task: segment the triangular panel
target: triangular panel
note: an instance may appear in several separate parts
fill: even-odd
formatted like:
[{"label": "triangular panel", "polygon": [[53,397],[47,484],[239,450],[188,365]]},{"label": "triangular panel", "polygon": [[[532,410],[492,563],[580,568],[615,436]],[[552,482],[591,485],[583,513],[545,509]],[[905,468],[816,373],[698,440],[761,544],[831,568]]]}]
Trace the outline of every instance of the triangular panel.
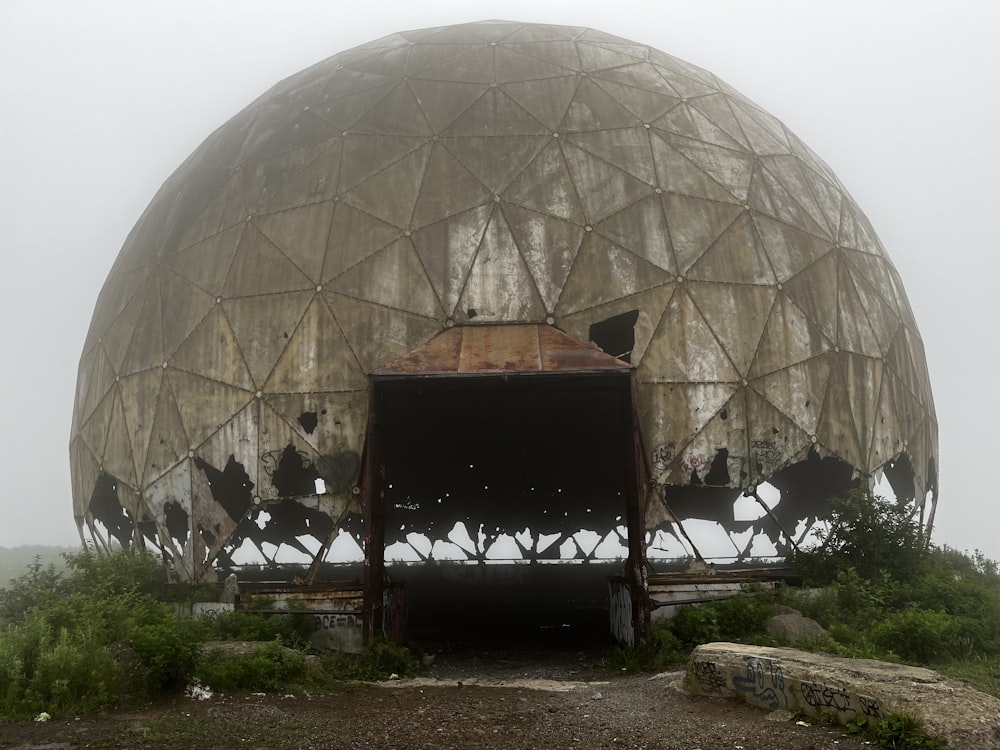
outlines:
[{"label": "triangular panel", "polygon": [[863,449],[857,433],[852,410],[851,399],[844,373],[842,363],[838,361],[831,370],[829,386],[816,429],[817,440],[829,450],[839,457],[855,467],[864,467],[867,462],[867,453]]},{"label": "triangular panel", "polygon": [[501,194],[516,176],[526,168],[550,139],[548,135],[535,137],[527,136],[485,136],[479,137],[467,136],[441,139],[441,144],[451,152],[460,163],[494,194]]},{"label": "triangular panel", "polygon": [[430,146],[426,146],[412,152],[355,188],[345,199],[351,204],[394,226],[405,228],[409,225],[430,150]]},{"label": "triangular panel", "polygon": [[490,88],[455,120],[442,134],[447,137],[466,136],[513,136],[517,135],[530,136],[547,135],[549,131],[544,124],[540,122],[500,88]]},{"label": "triangular panel", "polygon": [[754,223],[765,248],[778,281],[785,282],[830,251],[834,246],[830,243],[789,225],[760,215],[753,215]]},{"label": "triangular panel", "polygon": [[258,388],[264,383],[315,293],[310,291],[277,295],[267,295],[224,301],[223,305],[228,319],[235,334],[243,357]]},{"label": "triangular panel", "polygon": [[604,91],[595,83],[587,78],[581,78],[574,96],[559,127],[560,132],[592,131],[605,129],[628,128],[642,125],[641,120]]},{"label": "triangular panel", "polygon": [[672,274],[651,264],[640,257],[614,245],[604,238],[592,233],[587,233],[565,285],[557,309],[561,316],[623,297],[629,296],[672,280]]},{"label": "triangular panel", "polygon": [[811,443],[809,434],[753,389],[744,390],[747,408],[747,433],[749,452],[747,464],[750,482],[758,482],[769,477],[776,471],[791,463],[789,459],[802,453]]},{"label": "triangular panel", "polygon": [[[645,124],[650,124],[678,105],[679,101],[677,97],[663,93],[662,90],[651,90],[636,88],[634,84],[630,85],[609,80],[598,80],[598,86],[626,108]],[[594,80],[605,75],[609,71],[604,71],[593,76]]]},{"label": "triangular panel", "polygon": [[796,363],[816,357],[825,352],[833,349],[832,341],[825,337],[820,329],[812,323],[795,303],[784,294],[779,294],[773,306],[748,374],[748,378],[756,378]]},{"label": "triangular panel", "polygon": [[479,322],[501,321],[506,322],[543,320],[546,314],[546,310],[523,259],[518,251],[517,245],[501,212],[495,210],[485,231],[458,306],[457,317],[463,321],[475,319]]},{"label": "triangular panel", "polygon": [[103,470],[133,487],[137,486],[137,479],[128,425],[127,425],[121,399],[115,392],[112,397],[113,401],[103,464]]},{"label": "triangular panel", "polygon": [[191,372],[238,387],[248,390],[253,390],[255,386],[249,370],[245,362],[235,335],[224,312],[222,305],[215,305],[213,309],[192,332],[171,359],[171,366]]},{"label": "triangular panel", "polygon": [[254,222],[257,227],[312,283],[319,283],[329,234],[334,206],[333,202],[323,202],[258,217]]},{"label": "triangular panel", "polygon": [[249,225],[242,238],[230,269],[223,292],[224,297],[246,296],[298,290],[309,288],[315,284],[272,244],[255,226]]},{"label": "triangular panel", "polygon": [[121,397],[128,434],[131,440],[131,451],[135,465],[134,474],[137,479],[141,477],[146,463],[148,446],[159,399],[164,370],[160,368],[155,368],[121,379],[119,389]]},{"label": "triangular panel", "polygon": [[650,145],[650,138],[646,129],[638,127],[590,132],[575,133],[567,136],[566,140],[650,185],[656,185],[656,177]]},{"label": "triangular panel", "polygon": [[[196,447],[229,420],[253,399],[253,393],[212,380],[178,370],[169,369],[167,376],[191,447]],[[163,388],[161,392],[166,393],[168,389]]]},{"label": "triangular panel", "polygon": [[755,353],[773,304],[776,292],[773,287],[745,285],[692,282],[686,285],[689,294],[706,322],[712,329],[739,373],[745,377]]},{"label": "triangular panel", "polygon": [[390,307],[408,311],[426,317],[443,317],[439,302],[409,238],[403,237],[342,274],[328,285],[332,291]]},{"label": "triangular panel", "polygon": [[841,354],[841,360],[844,370],[851,411],[853,417],[862,455],[862,463],[856,465],[860,468],[867,466],[867,458],[870,452],[877,416],[877,402],[881,386],[883,368],[881,360],[854,354]]},{"label": "triangular panel", "polygon": [[445,148],[435,143],[426,168],[418,199],[414,209],[412,223],[415,228],[430,224],[478,205],[492,202],[493,197],[469,170],[465,169]]},{"label": "triangular panel", "polygon": [[831,252],[785,283],[783,287],[788,296],[802,309],[813,324],[819,327],[830,340],[836,342],[838,338],[837,323],[838,277],[838,262],[836,253]]},{"label": "triangular panel", "polygon": [[871,356],[881,356],[883,352],[869,322],[869,320],[849,270],[845,263],[838,263],[839,274],[838,283],[839,296],[838,303],[838,345],[845,350]]},{"label": "triangular panel", "polygon": [[718,340],[689,296],[685,285],[679,288],[664,311],[656,332],[644,355],[639,372],[639,379],[644,382],[739,382],[740,377]]},{"label": "triangular panel", "polygon": [[750,382],[750,386],[790,418],[797,426],[810,435],[816,434],[817,425],[828,387],[831,371],[834,365],[834,354],[817,357],[774,372],[768,375]]},{"label": "triangular panel", "polygon": [[399,237],[400,230],[344,202],[337,202],[333,216],[322,274],[324,283],[364,260]]},{"label": "triangular panel", "polygon": [[160,285],[155,277],[147,290],[128,349],[123,360],[119,374],[125,375],[162,364],[164,357],[162,331],[162,315]]},{"label": "triangular panel", "polygon": [[653,195],[630,206],[600,222],[595,228],[598,233],[649,262],[673,275],[677,273],[671,249],[669,236],[660,197]]},{"label": "triangular panel", "polygon": [[343,192],[350,191],[366,180],[414,151],[426,142],[425,138],[420,136],[350,133],[343,138],[342,157],[340,172],[340,187]]},{"label": "triangular panel", "polygon": [[266,401],[306,441],[320,454],[335,457],[345,453],[354,453],[359,463],[367,426],[368,390],[328,393],[276,394],[267,396]]},{"label": "triangular panel", "polygon": [[687,157],[657,134],[651,137],[652,150],[658,185],[661,189],[700,198],[727,203],[738,203],[737,199],[724,185],[697,166]]},{"label": "triangular panel", "polygon": [[590,326],[616,316],[634,312],[638,313],[633,329],[634,342],[630,359],[632,364],[637,365],[641,364],[665,309],[674,289],[674,284],[665,284],[641,293],[559,318],[558,325],[570,335],[582,341],[590,339]]},{"label": "triangular panel", "polygon": [[393,135],[412,135],[429,136],[432,132],[412,91],[405,83],[401,83],[379,102],[351,127],[352,132],[375,133]]},{"label": "triangular panel", "polygon": [[739,205],[722,203],[682,195],[670,194],[662,197],[672,244],[680,273],[685,275],[691,267],[743,210]]},{"label": "triangular panel", "polygon": [[758,237],[753,223],[748,212],[743,212],[735,220],[687,272],[689,279],[742,284],[774,284],[776,280],[767,255]]},{"label": "triangular panel", "polygon": [[588,220],[594,223],[653,193],[653,187],[636,179],[629,174],[582,150],[567,143],[563,147],[563,152],[579,197]]},{"label": "triangular panel", "polygon": [[413,244],[447,316],[453,317],[462,290],[471,267],[472,259],[479,245],[493,209],[492,203],[465,212],[414,231],[412,237]]},{"label": "triangular panel", "polygon": [[[348,340],[358,360],[366,372],[371,372],[407,352],[441,330],[441,321],[413,315],[402,311],[330,293],[327,297],[330,303],[337,321]],[[379,331],[379,336],[373,336],[372,331]]]},{"label": "triangular panel", "polygon": [[524,209],[508,203],[502,209],[515,240],[530,271],[547,310],[554,310],[578,251],[585,232],[579,225]]},{"label": "triangular panel", "polygon": [[524,109],[537,119],[547,128],[552,131],[558,131],[581,79],[574,75],[558,78],[552,78],[536,81],[503,84],[502,89]]},{"label": "triangular panel", "polygon": [[148,446],[142,482],[142,486],[147,486],[156,478],[160,476],[181,460],[185,459],[190,446],[173,392],[167,383],[162,383]]},{"label": "triangular panel", "polygon": [[221,294],[236,249],[246,229],[246,225],[241,224],[208,238],[197,244],[172,254],[166,262],[173,270],[211,295]]},{"label": "triangular panel", "polygon": [[265,385],[264,390],[269,393],[327,391],[365,389],[367,381],[341,331],[321,296],[317,295],[307,310]]},{"label": "triangular panel", "polygon": [[179,276],[165,269],[161,269],[159,275],[161,298],[164,305],[163,328],[163,340],[164,354],[168,357],[182,344],[184,340],[204,317],[215,305],[215,299]]},{"label": "triangular panel", "polygon": [[585,221],[573,181],[567,168],[557,140],[553,139],[530,164],[513,181],[504,193],[504,199],[537,211],[581,224]]}]

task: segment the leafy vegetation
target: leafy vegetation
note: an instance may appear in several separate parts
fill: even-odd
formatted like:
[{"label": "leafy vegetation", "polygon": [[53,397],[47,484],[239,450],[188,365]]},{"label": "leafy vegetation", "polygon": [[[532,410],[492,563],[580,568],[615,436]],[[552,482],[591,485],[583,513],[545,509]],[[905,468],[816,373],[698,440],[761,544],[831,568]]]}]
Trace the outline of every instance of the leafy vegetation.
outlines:
[{"label": "leafy vegetation", "polygon": [[[272,617],[241,612],[225,613],[212,620],[178,619],[163,599],[179,599],[166,585],[161,568],[154,559],[123,552],[110,556],[85,553],[68,554],[62,570],[37,558],[0,593],[0,720],[27,718],[45,710],[54,716],[87,712],[182,690],[194,677],[216,690],[271,690],[329,682],[335,679],[383,679],[394,673],[402,677],[416,673],[421,663],[405,649],[389,643],[377,643],[360,655],[335,654],[324,658],[327,671],[307,669],[306,650],[314,623],[306,613]],[[203,656],[202,643],[209,640],[257,641],[262,644],[244,655],[226,656],[211,650]]]},{"label": "leafy vegetation", "polygon": [[[800,551],[788,560],[808,584],[805,588],[784,588],[775,592],[747,591],[743,596],[681,609],[675,617],[654,627],[653,644],[646,654],[620,649],[612,653],[610,663],[626,671],[682,664],[696,644],[719,640],[780,646],[778,639],[766,633],[765,624],[777,604],[792,606],[830,631],[830,638],[796,646],[853,658],[867,658],[929,666],[1000,698],[1000,568],[978,551],[971,555],[929,544],[910,509],[860,491],[833,502],[829,525],[814,548]],[[875,727],[855,727],[873,733],[873,740],[881,747],[911,750],[938,750],[945,746],[923,735],[911,716],[893,715]]]}]

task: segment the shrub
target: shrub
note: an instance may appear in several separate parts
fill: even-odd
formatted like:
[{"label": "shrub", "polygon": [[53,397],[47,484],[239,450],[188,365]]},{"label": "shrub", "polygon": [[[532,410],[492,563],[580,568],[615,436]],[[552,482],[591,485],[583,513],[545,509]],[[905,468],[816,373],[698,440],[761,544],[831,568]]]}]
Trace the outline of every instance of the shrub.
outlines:
[{"label": "shrub", "polygon": [[915,661],[924,664],[961,656],[957,651],[961,648],[961,624],[956,618],[943,612],[918,609],[907,609],[888,614],[885,619],[871,627],[871,636],[874,643],[887,652],[893,652],[904,660]]},{"label": "shrub", "polygon": [[312,615],[295,613],[276,615],[266,615],[240,611],[222,613],[209,624],[210,637],[223,640],[260,641],[267,642],[277,640],[288,647],[297,648],[307,646],[316,626]]},{"label": "shrub", "polygon": [[896,504],[862,490],[852,490],[846,498],[832,500],[828,530],[819,532],[820,544],[811,549],[799,550],[790,557],[790,562],[810,584],[823,585],[833,581],[841,573],[853,568],[863,579],[874,580],[884,573],[897,581],[905,582],[918,578],[925,569],[928,556],[928,546],[921,526],[909,507]]},{"label": "shrub", "polygon": [[717,610],[717,620],[722,640],[739,641],[756,636],[764,632],[767,621],[775,612],[774,597],[771,593],[762,591],[750,591],[742,595],[728,598],[712,605]]},{"label": "shrub", "polygon": [[236,656],[225,654],[221,651],[214,651],[203,657],[197,668],[196,673],[198,679],[216,690],[271,691],[292,685],[307,683],[307,675],[304,654],[288,649],[276,641],[256,647],[250,654]]},{"label": "shrub", "polygon": [[385,680],[394,674],[400,677],[411,677],[420,673],[422,666],[418,658],[407,648],[386,640],[380,639],[369,645],[359,654],[336,652],[321,655],[321,662],[324,670],[331,678],[339,680]]},{"label": "shrub", "polygon": [[669,621],[669,628],[683,646],[689,649],[701,644],[720,640],[721,636],[716,607],[704,605],[688,605],[679,608],[678,612]]},{"label": "shrub", "polygon": [[172,620],[137,626],[131,633],[131,643],[139,658],[143,672],[143,682],[147,692],[153,694],[183,687],[194,673],[198,656],[198,645],[178,622]]},{"label": "shrub", "polygon": [[878,722],[874,735],[875,741],[880,747],[892,750],[948,750],[947,745],[939,740],[927,736],[918,720],[909,714],[897,713],[892,713]]}]

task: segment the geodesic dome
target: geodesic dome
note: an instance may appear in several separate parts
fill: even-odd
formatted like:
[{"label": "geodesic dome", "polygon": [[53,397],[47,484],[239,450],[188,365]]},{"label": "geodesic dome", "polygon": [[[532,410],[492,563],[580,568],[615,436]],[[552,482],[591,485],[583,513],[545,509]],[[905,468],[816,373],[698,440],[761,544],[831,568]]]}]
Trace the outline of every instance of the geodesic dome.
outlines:
[{"label": "geodesic dome", "polygon": [[[864,215],[828,167],[781,123],[708,72],[646,46],[588,29],[502,22],[486,22],[398,33],[331,57],[275,86],[211,135],[163,185],[129,235],[101,291],[81,358],[71,438],[74,511],[82,530],[127,544],[145,537],[169,551],[188,577],[241,539],[324,538],[345,515],[358,510],[355,489],[365,438],[370,374],[453,327],[522,323],[546,325],[626,359],[636,368],[638,409],[650,478],[662,488],[705,484],[746,489],[810,458],[836,457],[861,477],[901,463],[909,468],[918,505],[936,486],[937,429],[922,343],[898,274]],[[327,488],[316,496],[288,467],[312,466]],[[271,527],[246,523],[255,505],[271,506]]]}]

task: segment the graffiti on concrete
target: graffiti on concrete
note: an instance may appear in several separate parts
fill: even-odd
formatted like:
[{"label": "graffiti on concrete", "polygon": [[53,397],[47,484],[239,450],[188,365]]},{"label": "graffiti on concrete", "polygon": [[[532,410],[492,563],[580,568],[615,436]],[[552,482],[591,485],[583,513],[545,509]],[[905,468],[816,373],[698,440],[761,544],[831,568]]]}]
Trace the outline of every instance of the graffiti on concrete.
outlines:
[{"label": "graffiti on concrete", "polygon": [[832,686],[817,682],[801,682],[800,689],[804,699],[809,706],[819,709],[830,708],[840,712],[855,711],[851,706],[850,696],[841,688]]},{"label": "graffiti on concrete", "polygon": [[[744,656],[745,674],[732,677],[732,689],[744,694],[748,702],[775,710],[779,708],[799,709],[809,713],[831,710],[848,716],[863,715],[871,719],[880,720],[884,718],[884,712],[878,700],[869,696],[855,694],[842,687],[820,681],[800,680],[786,674],[780,662],[768,658]],[[709,691],[720,691],[727,687],[726,667],[709,660],[691,662],[689,673],[700,687]]]},{"label": "graffiti on concrete", "polygon": [[623,579],[613,579],[610,583],[610,626],[613,637],[620,643],[634,646],[634,632],[632,624],[632,600],[629,586]]},{"label": "graffiti on concrete", "polygon": [[315,630],[331,630],[339,628],[362,628],[362,622],[361,617],[353,613],[326,613],[314,615],[315,625]]},{"label": "graffiti on concrete", "polygon": [[869,718],[880,719],[884,719],[884,712],[876,699],[867,696],[859,695],[858,700],[862,713]]},{"label": "graffiti on concrete", "polygon": [[692,664],[692,670],[695,680],[704,687],[713,690],[717,690],[725,687],[726,683],[725,677],[714,662],[706,661],[699,661]]},{"label": "graffiti on concrete", "polygon": [[773,710],[783,706],[787,707],[788,700],[785,694],[785,680],[782,666],[770,659],[745,657],[746,671],[746,677],[733,677],[733,687],[742,692],[749,693],[758,701],[768,706]]}]

